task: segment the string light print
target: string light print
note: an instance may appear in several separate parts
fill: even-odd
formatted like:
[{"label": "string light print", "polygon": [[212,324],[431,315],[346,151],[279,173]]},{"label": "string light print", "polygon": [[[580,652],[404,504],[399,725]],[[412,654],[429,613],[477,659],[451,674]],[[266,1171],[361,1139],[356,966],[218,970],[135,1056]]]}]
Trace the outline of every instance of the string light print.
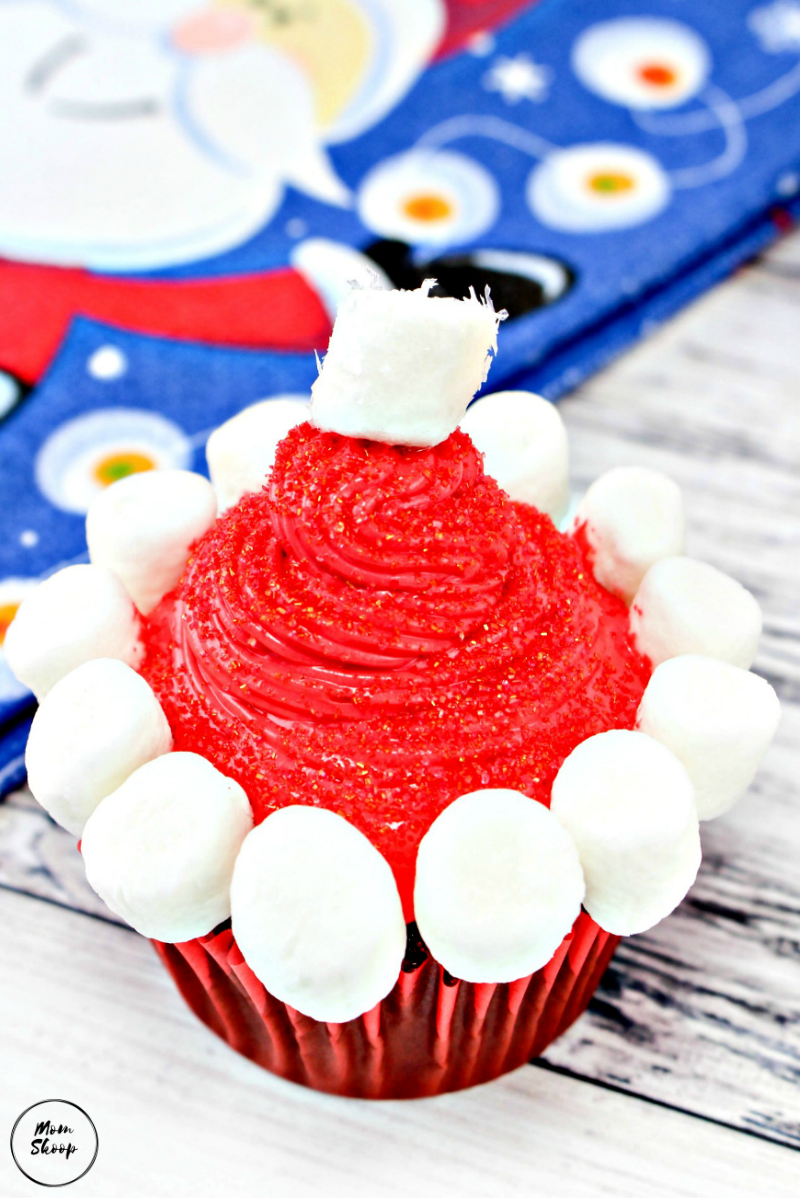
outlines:
[{"label": "string light print", "polygon": [[359,190],[357,203],[360,218],[369,229],[383,236],[419,245],[450,245],[470,242],[491,227],[496,222],[500,206],[499,188],[491,174],[473,159],[454,151],[422,148],[387,159],[367,174]]},{"label": "string light print", "polygon": [[711,58],[705,41],[688,26],[673,20],[657,18],[626,18],[610,20],[591,26],[579,36],[572,48],[571,63],[576,76],[585,87],[609,102],[634,109],[648,110],[673,108],[686,103],[702,90],[711,69]]},{"label": "string light print", "polygon": [[134,409],[109,408],[94,411],[68,421],[53,432],[40,448],[35,461],[35,477],[39,489],[55,507],[67,512],[85,513],[93,497],[113,483],[130,475],[156,469],[189,467],[192,457],[192,447],[188,438],[174,422],[154,412]]}]

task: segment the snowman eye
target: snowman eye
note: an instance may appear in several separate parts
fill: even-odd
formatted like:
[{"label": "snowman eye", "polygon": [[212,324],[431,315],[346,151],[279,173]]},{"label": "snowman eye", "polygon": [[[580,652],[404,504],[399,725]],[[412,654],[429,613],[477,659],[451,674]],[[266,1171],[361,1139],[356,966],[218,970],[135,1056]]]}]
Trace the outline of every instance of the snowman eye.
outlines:
[{"label": "snowman eye", "polygon": [[610,143],[598,143],[576,146],[554,152],[531,172],[527,187],[527,199],[532,212],[541,223],[552,228],[579,233],[597,232],[641,224],[655,217],[668,203],[670,195],[669,180],[658,162],[639,148]]},{"label": "snowman eye", "polygon": [[499,193],[494,179],[482,166],[465,156],[451,151],[414,150],[383,161],[368,173],[359,190],[358,209],[361,220],[369,229],[385,238],[396,239],[412,245],[440,246],[471,241],[494,224],[499,210]]},{"label": "snowman eye", "polygon": [[96,411],[67,422],[49,436],[38,453],[35,466],[36,482],[46,498],[58,508],[68,512],[85,513],[95,495],[113,483],[130,475],[156,469],[188,467],[192,454],[190,443],[181,429],[171,421],[155,413],[130,409],[106,409]]},{"label": "snowman eye", "polygon": [[703,86],[711,67],[710,55],[705,42],[694,30],[676,21],[658,18],[619,18],[592,25],[579,36],[572,50],[572,68],[586,88],[613,103],[634,109],[664,109],[679,106],[697,94]]}]

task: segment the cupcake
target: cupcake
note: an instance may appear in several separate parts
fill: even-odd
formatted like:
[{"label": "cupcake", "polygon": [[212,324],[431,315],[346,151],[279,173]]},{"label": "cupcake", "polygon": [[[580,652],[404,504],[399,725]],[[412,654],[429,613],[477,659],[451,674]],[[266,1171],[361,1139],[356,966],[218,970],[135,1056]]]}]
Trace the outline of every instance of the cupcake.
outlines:
[{"label": "cupcake", "polygon": [[25,599],[5,639],[8,662],[40,700],[26,752],[30,786],[39,802],[79,840],[88,880],[111,909],[153,942],[189,1006],[229,1045],[280,1076],[326,1091],[361,1097],[413,1097],[466,1087],[498,1076],[539,1053],[584,1010],[620,938],[646,930],[673,911],[693,882],[701,857],[698,821],[724,812],[747,787],[778,724],[778,702],[769,684],[749,672],[762,623],[755,599],[731,578],[684,555],[684,517],[678,487],[657,472],[626,468],[606,473],[586,492],[568,533],[558,531],[568,503],[566,437],[556,409],[526,392],[499,393],[466,408],[488,374],[499,317],[487,301],[429,297],[427,285],[415,293],[354,289],[341,307],[310,405],[265,401],[215,431],[207,445],[211,481],[187,471],[159,470],[121,480],[95,499],[86,521],[91,563],[59,570]]}]

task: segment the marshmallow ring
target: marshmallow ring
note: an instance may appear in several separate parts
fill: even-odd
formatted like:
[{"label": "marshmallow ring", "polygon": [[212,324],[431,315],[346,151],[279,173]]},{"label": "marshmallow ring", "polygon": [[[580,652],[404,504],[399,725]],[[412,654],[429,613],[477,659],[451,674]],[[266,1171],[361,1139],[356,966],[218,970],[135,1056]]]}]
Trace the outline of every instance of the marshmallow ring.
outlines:
[{"label": "marshmallow ring", "polygon": [[680,489],[668,476],[645,468],[623,467],[606,472],[592,484],[579,505],[575,520],[575,530],[582,529],[591,552],[593,574],[601,585],[630,604],[648,569],[662,558],[683,554],[685,544],[685,520]]},{"label": "marshmallow ring", "polygon": [[661,559],[647,571],[634,597],[631,608],[630,627],[637,649],[657,666],[667,659],[684,654],[700,654],[723,660],[747,670],[755,658],[762,626],[760,609],[754,597],[740,584],[711,565],[686,557],[678,556]]},{"label": "marshmallow ring", "polygon": [[488,789],[460,796],[439,815],[421,841],[418,855],[414,898],[416,919],[421,935],[436,959],[453,975],[469,982],[505,983],[530,975],[548,962],[578,917],[584,893],[584,880],[574,840],[544,806],[518,792],[506,789]]},{"label": "marshmallow ring", "polygon": [[140,618],[129,595],[117,575],[105,566],[80,564],[64,568],[44,581],[25,598],[7,632],[4,648],[9,665],[17,678],[41,700],[57,682],[81,664],[97,658],[115,658],[134,668],[142,661],[143,649],[139,636]]},{"label": "marshmallow ring", "polygon": [[115,792],[105,798],[89,818],[83,831],[82,848],[88,882],[111,909],[146,937],[169,943],[186,941],[206,934],[230,915],[230,884],[235,858],[252,824],[252,814],[244,790],[198,754],[173,751],[139,767]]},{"label": "marshmallow ring", "polygon": [[141,765],[170,751],[173,737],[160,705],[145,679],[119,660],[101,658],[83,664],[59,681],[43,700],[33,720],[26,751],[27,780],[35,797],[56,821],[79,838],[86,821],[104,798],[114,791]]},{"label": "marshmallow ring", "polygon": [[296,426],[309,418],[311,409],[308,403],[298,397],[275,397],[249,406],[217,428],[209,437],[206,447],[206,453],[211,480],[217,494],[220,511],[224,511],[238,502],[245,494],[257,492],[265,485],[267,476],[273,464],[278,443]]},{"label": "marshmallow ring", "polygon": [[532,393],[521,391],[508,391],[490,394],[469,407],[460,428],[469,435],[478,449],[483,453],[486,472],[495,479],[513,500],[529,504],[546,513],[557,523],[565,514],[569,500],[567,436],[563,421],[554,404]]},{"label": "marshmallow ring", "polygon": [[763,679],[741,668],[714,658],[691,654],[668,659],[657,666],[646,688],[637,714],[637,728],[666,746],[683,764],[694,784],[700,820],[716,817],[729,809],[748,788],[776,731],[780,717],[780,706],[774,689]]},{"label": "marshmallow ring", "polygon": [[316,1020],[340,1023],[357,1018],[384,998],[396,983],[406,948],[406,928],[400,899],[390,866],[369,840],[342,817],[328,810],[295,804],[270,814],[247,838],[237,858],[231,890],[232,929],[249,967],[274,996]]},{"label": "marshmallow ring", "polygon": [[701,856],[694,788],[684,767],[666,747],[641,732],[614,730],[590,737],[575,748],[562,765],[552,786],[551,813],[575,839],[586,881],[585,908],[605,931],[626,936],[647,930],[670,913],[683,898],[697,875]]},{"label": "marshmallow ring", "polygon": [[133,474],[113,484],[92,501],[86,518],[86,531],[91,560],[109,567],[118,575],[141,612],[147,615],[179,581],[188,560],[191,546],[214,522],[217,511],[216,496],[208,479],[189,471],[170,469]]}]

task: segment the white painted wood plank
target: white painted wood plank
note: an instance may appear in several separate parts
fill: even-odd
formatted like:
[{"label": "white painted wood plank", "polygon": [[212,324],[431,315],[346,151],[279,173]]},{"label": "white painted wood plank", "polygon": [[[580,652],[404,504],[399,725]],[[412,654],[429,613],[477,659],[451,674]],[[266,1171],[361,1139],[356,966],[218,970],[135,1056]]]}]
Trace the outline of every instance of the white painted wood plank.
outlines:
[{"label": "white painted wood plank", "polygon": [[770,268],[793,267],[800,267],[800,238],[793,234],[783,238],[771,248],[767,257]]},{"label": "white painted wood plank", "polygon": [[[789,1150],[528,1066],[495,1084],[427,1101],[370,1103],[323,1096],[280,1081],[229,1051],[186,1010],[148,944],[138,936],[73,913],[46,906],[31,899],[0,892],[0,959],[5,979],[0,1037],[0,1135],[29,1103],[55,1094],[84,1106],[99,1128],[100,1152],[92,1173],[69,1189],[76,1196],[474,1196],[667,1196],[742,1197],[765,1191],[776,1198],[795,1194],[799,1159]],[[18,1175],[7,1154],[0,1155],[0,1195],[35,1196],[41,1192]]]},{"label": "white painted wood plank", "polygon": [[82,858],[77,849],[76,839],[58,826],[39,805],[27,788],[10,795],[0,805],[0,884],[28,894],[122,924],[109,910],[87,883]]}]

